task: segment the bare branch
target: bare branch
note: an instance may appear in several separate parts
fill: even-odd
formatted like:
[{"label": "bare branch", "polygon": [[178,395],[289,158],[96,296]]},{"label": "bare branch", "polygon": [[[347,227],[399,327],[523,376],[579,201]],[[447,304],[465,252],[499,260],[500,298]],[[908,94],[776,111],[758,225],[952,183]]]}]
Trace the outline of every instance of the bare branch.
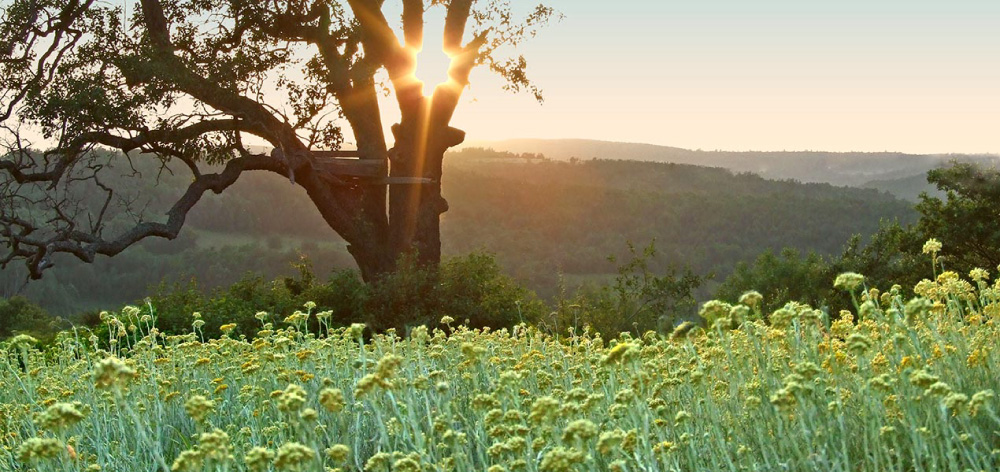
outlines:
[{"label": "bare branch", "polygon": [[[180,157],[178,153],[169,152],[165,145],[170,144],[181,144],[207,133],[223,131],[254,131],[252,127],[244,127],[245,123],[235,119],[221,119],[198,122],[189,126],[173,130],[164,129],[139,132],[136,137],[124,137],[105,132],[91,132],[80,135],[65,147],[48,150],[43,156],[57,155],[58,159],[53,167],[46,166],[43,171],[31,172],[27,170],[36,164],[27,156],[28,150],[17,150],[16,154],[23,158],[21,164],[12,159],[0,160],[0,170],[6,171],[17,183],[48,182],[55,186],[70,167],[96,143],[118,149],[125,153],[137,149],[144,148],[148,151],[158,151]],[[198,171],[196,166],[191,169],[197,175]]]},{"label": "bare branch", "polygon": [[[86,232],[77,230],[72,217],[61,212],[61,205],[55,205],[58,220],[64,221],[65,226],[57,231],[44,231],[33,222],[10,214],[0,214],[0,235],[8,241],[9,250],[7,256],[0,260],[3,265],[15,259],[25,259],[31,279],[39,279],[45,269],[52,267],[52,255],[59,253],[68,253],[85,262],[92,262],[97,255],[114,256],[146,237],[160,237],[173,240],[179,234],[188,213],[207,190],[219,194],[234,183],[244,171],[265,170],[283,173],[280,162],[266,155],[251,155],[230,160],[222,172],[202,175],[194,180],[167,213],[167,222],[141,222],[112,239],[103,239],[94,228]],[[44,236],[32,236],[38,233],[51,233]]]}]

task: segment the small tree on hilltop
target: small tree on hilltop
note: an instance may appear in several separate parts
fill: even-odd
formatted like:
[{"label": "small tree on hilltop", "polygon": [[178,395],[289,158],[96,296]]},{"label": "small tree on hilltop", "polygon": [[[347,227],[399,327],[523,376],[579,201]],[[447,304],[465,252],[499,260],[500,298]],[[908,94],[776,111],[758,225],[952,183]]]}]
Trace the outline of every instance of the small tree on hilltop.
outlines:
[{"label": "small tree on hilltop", "polygon": [[1000,170],[977,164],[956,162],[949,166],[929,171],[927,179],[946,195],[944,199],[926,194],[921,195],[921,201],[916,207],[922,216],[916,228],[922,236],[921,243],[928,238],[938,238],[944,245],[949,268],[966,271],[977,267],[992,270],[1000,266]]},{"label": "small tree on hilltop", "polygon": [[[114,256],[146,237],[176,238],[192,208],[206,192],[222,193],[249,170],[278,174],[303,188],[331,228],[344,238],[366,281],[393,270],[400,255],[414,250],[421,264],[435,266],[440,259],[439,217],[448,207],[441,195],[442,160],[445,150],[462,142],[465,134],[449,124],[473,68],[482,64],[502,77],[511,91],[527,90],[540,99],[539,91],[526,79],[523,57],[506,57],[502,53],[529,37],[555,14],[549,7],[537,6],[518,21],[506,0],[401,0],[401,7],[378,0],[301,0],[249,1],[148,0],[117,6],[86,0],[15,0],[0,9],[0,231],[8,251],[0,257],[0,267],[19,259],[26,262],[31,278],[39,278],[60,252],[91,263],[97,255]],[[147,221],[138,202],[113,183],[110,168],[128,169],[131,176],[155,180],[136,160],[152,160],[162,172],[188,171],[191,180],[184,193],[169,204],[164,221]],[[450,59],[447,79],[428,97],[415,73],[424,35],[424,14],[431,8],[445,9],[443,46]],[[348,123],[367,173],[342,175],[322,162],[311,152],[321,148],[336,150],[345,141],[340,122]],[[381,89],[393,90],[402,118],[392,129],[395,145],[387,147],[378,100]],[[401,11],[400,42],[384,11],[393,5]],[[279,151],[268,154],[246,143],[251,137]]]}]

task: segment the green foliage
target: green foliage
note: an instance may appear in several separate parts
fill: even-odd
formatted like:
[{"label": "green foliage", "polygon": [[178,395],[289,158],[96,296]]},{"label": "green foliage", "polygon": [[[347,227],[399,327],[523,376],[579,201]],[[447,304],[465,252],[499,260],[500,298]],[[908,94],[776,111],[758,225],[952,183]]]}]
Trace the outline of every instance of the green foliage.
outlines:
[{"label": "green foliage", "polygon": [[994,269],[1000,264],[1000,170],[969,163],[954,163],[949,167],[933,170],[928,173],[928,181],[936,185],[938,189],[946,194],[945,199],[924,194],[916,208],[921,214],[920,222],[915,229],[925,240],[933,236],[944,244],[945,264],[951,269],[965,273],[974,268]]},{"label": "green foliage", "polygon": [[0,340],[4,339],[19,333],[27,333],[36,335],[53,332],[52,324],[55,319],[41,307],[22,296],[16,296],[0,300]]},{"label": "green foliage", "polygon": [[831,305],[831,312],[852,306],[844,293],[833,290],[824,282],[842,272],[856,272],[866,275],[866,285],[886,290],[896,283],[906,288],[914,286],[926,271],[930,260],[923,252],[923,244],[932,237],[943,244],[942,255],[935,259],[943,268],[965,274],[975,268],[992,269],[1000,263],[1000,170],[967,163],[954,163],[950,166],[930,171],[926,177],[945,195],[944,199],[924,193],[915,208],[921,216],[916,224],[904,227],[897,221],[883,222],[866,245],[862,245],[862,236],[853,235],[838,258],[825,258],[814,252],[803,258],[798,251],[787,247],[779,257],[769,252],[762,255],[752,264],[739,264],[734,272],[718,289],[716,297],[734,302],[744,290],[757,290],[764,295],[765,314],[777,309],[776,300],[793,300],[818,306]]},{"label": "green foliage", "polygon": [[418,266],[414,258],[408,256],[399,261],[395,272],[388,274],[373,284],[365,304],[366,318],[371,326],[377,331],[393,328],[405,332],[406,327],[432,323],[439,301],[436,297],[437,281],[434,273]]},{"label": "green foliage", "polygon": [[207,337],[217,337],[221,334],[219,326],[229,323],[236,323],[238,327],[236,332],[252,336],[261,325],[253,316],[259,311],[288,314],[301,307],[305,300],[299,303],[300,298],[293,295],[283,283],[283,279],[270,281],[259,275],[249,274],[229,287],[216,289],[205,295],[193,279],[187,286],[176,284],[172,286],[161,286],[161,290],[151,297],[151,302],[157,311],[158,323],[166,333],[181,333],[191,331],[192,313],[199,312],[206,325],[202,330]]},{"label": "green foliage", "polygon": [[740,296],[747,291],[756,290],[763,296],[762,312],[768,314],[781,307],[790,300],[815,306],[826,305],[835,292],[829,282],[835,276],[833,267],[819,254],[812,252],[804,255],[794,248],[785,248],[778,254],[768,251],[761,255],[752,263],[739,263],[733,274],[726,279],[717,290],[715,297],[732,303],[737,302]]},{"label": "green foliage", "polygon": [[923,253],[923,244],[933,237],[944,245],[941,253],[936,259],[941,266],[936,271],[944,269],[966,274],[974,268],[994,269],[1000,262],[1000,171],[975,164],[954,162],[950,166],[932,170],[927,173],[927,181],[935,185],[939,192],[935,194],[923,193],[916,207],[920,217],[916,224],[904,227],[897,222],[881,225],[866,247],[861,247],[859,235],[852,238],[840,259],[834,263],[835,272],[853,271],[865,274],[870,282],[882,288],[894,283],[907,287],[915,285],[927,271],[929,258]]},{"label": "green foliage", "polygon": [[[650,330],[666,332],[679,322],[689,319],[693,314],[695,307],[693,292],[708,279],[694,274],[688,267],[681,270],[670,268],[662,271],[662,275],[658,275],[650,268],[657,254],[654,241],[640,251],[631,243],[627,244],[629,260],[617,266],[617,274],[612,285],[586,286],[570,299],[559,299],[556,309],[545,321],[550,328],[557,332],[570,328],[577,332],[587,326],[598,332],[612,335],[622,332],[631,332],[638,335]],[[618,260],[612,255],[608,260],[614,264]]]},{"label": "green foliage", "polygon": [[[191,331],[192,313],[198,312],[205,323],[201,330],[204,336],[214,338],[220,335],[219,326],[234,322],[237,326],[234,333],[253,337],[262,323],[254,317],[260,310],[268,313],[267,321],[278,322],[310,301],[317,305],[311,312],[331,311],[327,325],[336,327],[364,321],[377,331],[394,328],[401,332],[416,325],[436,326],[439,320],[446,315],[475,327],[500,328],[535,320],[545,311],[544,304],[531,292],[503,273],[491,254],[474,253],[466,256],[446,259],[436,272],[416,265],[409,259],[401,261],[399,270],[371,284],[364,284],[355,270],[336,270],[325,282],[317,278],[308,259],[303,258],[295,265],[298,275],[269,281],[258,275],[248,274],[231,286],[206,291],[193,279],[186,284],[161,284],[148,302],[156,309],[157,325],[166,333],[183,333]],[[310,318],[310,330],[318,327],[314,318]]]},{"label": "green foliage", "polygon": [[443,311],[457,320],[468,320],[467,325],[473,328],[491,327],[495,329],[512,326],[521,322],[534,322],[545,311],[545,306],[532,292],[504,273],[493,255],[479,252],[460,257],[448,258],[440,269],[441,274],[440,287],[443,303]]},{"label": "green foliage", "polygon": [[408,326],[425,325],[434,326],[445,315],[475,328],[489,327],[495,329],[512,326],[520,322],[534,321],[544,310],[544,306],[533,293],[503,273],[493,256],[482,253],[473,253],[467,256],[447,258],[436,271],[419,267],[409,258],[402,260],[397,271],[372,284],[366,307],[369,324],[377,330],[395,328],[402,331]]},{"label": "green foliage", "polygon": [[867,245],[862,245],[860,235],[853,236],[848,242],[840,258],[832,262],[831,275],[846,272],[857,272],[865,275],[869,285],[874,287],[887,288],[897,283],[903,287],[913,287],[927,271],[928,257],[921,253],[921,248],[927,238],[910,228],[904,227],[897,222],[884,222],[877,233],[872,235]]},{"label": "green foliage", "polygon": [[[444,190],[451,207],[442,220],[442,240],[445,256],[483,250],[493,253],[505,271],[550,301],[557,296],[560,272],[572,293],[581,280],[612,280],[618,273],[605,259],[610,253],[623,260],[630,256],[622,241],[657,241],[658,249],[666,258],[649,261],[655,273],[671,269],[665,261],[689,266],[695,274],[715,273],[723,280],[739,260],[752,260],[764,251],[788,247],[825,254],[837,254],[851,234],[868,235],[878,230],[880,218],[898,219],[904,224],[915,220],[916,212],[907,204],[873,190],[838,188],[829,185],[767,180],[751,174],[734,175],[727,170],[685,165],[622,161],[582,161],[576,164],[539,159],[495,158],[496,154],[473,149],[448,157]],[[56,258],[57,267],[25,292],[55,315],[68,316],[82,309],[107,309],[145,297],[151,285],[189,280],[194,275],[205,290],[229,286],[250,270],[268,279],[295,274],[288,266],[300,250],[315,262],[318,275],[354,266],[341,241],[328,227],[302,191],[276,175],[250,173],[220,195],[207,195],[192,211],[180,238],[170,241],[153,239],[114,258],[100,258],[89,266],[66,257]],[[150,210],[167,211],[156,204],[172,201],[187,183],[180,175],[165,175],[159,187],[141,192],[139,202],[150,200]],[[108,175],[109,185],[125,187],[129,173],[118,160],[111,160],[123,176]],[[156,166],[136,161],[137,171],[155,174]]]},{"label": "green foliage", "polygon": [[919,251],[925,239],[913,228],[905,228],[897,222],[884,222],[864,245],[861,235],[855,235],[848,240],[841,254],[836,257],[825,257],[815,252],[804,254],[793,248],[785,248],[778,255],[768,250],[751,263],[739,263],[735,270],[717,289],[714,297],[734,304],[744,292],[755,290],[763,295],[762,310],[765,316],[782,307],[788,300],[823,307],[833,315],[844,309],[856,308],[848,293],[836,289],[827,282],[842,273],[849,272],[864,274],[866,287],[887,290],[897,284],[903,287],[913,287],[927,271],[929,258]]},{"label": "green foliage", "polygon": [[[325,282],[313,282],[296,296],[296,302],[304,303],[310,301],[316,303],[318,308],[313,311],[332,311],[328,324],[332,326],[346,326],[361,319],[365,309],[365,304],[368,297],[369,289],[363,281],[356,270],[343,269],[332,272]],[[301,277],[297,280],[301,280],[305,277]]]}]

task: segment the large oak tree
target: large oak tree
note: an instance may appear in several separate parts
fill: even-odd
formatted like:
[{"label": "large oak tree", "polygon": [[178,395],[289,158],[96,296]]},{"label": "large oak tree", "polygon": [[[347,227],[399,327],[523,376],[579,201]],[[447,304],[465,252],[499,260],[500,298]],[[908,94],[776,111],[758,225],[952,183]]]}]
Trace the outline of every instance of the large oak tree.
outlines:
[{"label": "large oak tree", "polygon": [[[440,188],[444,151],[464,141],[464,132],[449,125],[473,69],[482,65],[502,76],[508,89],[539,94],[525,76],[525,59],[510,52],[554,16],[552,9],[539,5],[517,16],[506,0],[402,0],[400,4],[378,0],[148,0],[117,6],[91,0],[15,0],[1,7],[0,56],[0,235],[7,248],[0,265],[25,260],[31,277],[38,279],[57,253],[67,253],[89,263],[98,255],[113,256],[146,237],[176,238],[192,208],[206,192],[222,192],[250,170],[275,173],[302,187],[330,227],[344,238],[366,281],[393,270],[399,256],[413,251],[420,263],[432,265],[440,261],[440,214],[448,209]],[[192,176],[187,190],[168,206],[165,219],[150,220],[134,208],[134,202],[103,178],[115,159],[131,163],[138,159],[154,160],[163,171],[185,170]],[[425,13],[439,7],[444,14],[443,47],[450,59],[448,79],[427,96],[415,70],[424,39]],[[402,118],[392,128],[392,148],[385,137],[378,97],[392,90]],[[336,150],[344,141],[345,129],[352,133],[360,162],[332,162],[317,157],[315,150]],[[362,174],[339,171],[343,166],[368,169]],[[128,225],[109,215],[134,216]],[[141,175],[152,185],[156,175]]]}]

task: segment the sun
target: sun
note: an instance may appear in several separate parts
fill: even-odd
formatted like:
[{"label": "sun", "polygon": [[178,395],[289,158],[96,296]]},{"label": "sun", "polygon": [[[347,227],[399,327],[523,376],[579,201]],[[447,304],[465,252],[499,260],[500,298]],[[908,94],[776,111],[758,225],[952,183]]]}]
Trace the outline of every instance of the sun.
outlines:
[{"label": "sun", "polygon": [[423,83],[423,92],[425,96],[430,96],[437,85],[449,82],[448,70],[452,59],[443,51],[440,38],[435,42],[429,42],[417,55],[416,69],[415,74],[416,78]]}]

